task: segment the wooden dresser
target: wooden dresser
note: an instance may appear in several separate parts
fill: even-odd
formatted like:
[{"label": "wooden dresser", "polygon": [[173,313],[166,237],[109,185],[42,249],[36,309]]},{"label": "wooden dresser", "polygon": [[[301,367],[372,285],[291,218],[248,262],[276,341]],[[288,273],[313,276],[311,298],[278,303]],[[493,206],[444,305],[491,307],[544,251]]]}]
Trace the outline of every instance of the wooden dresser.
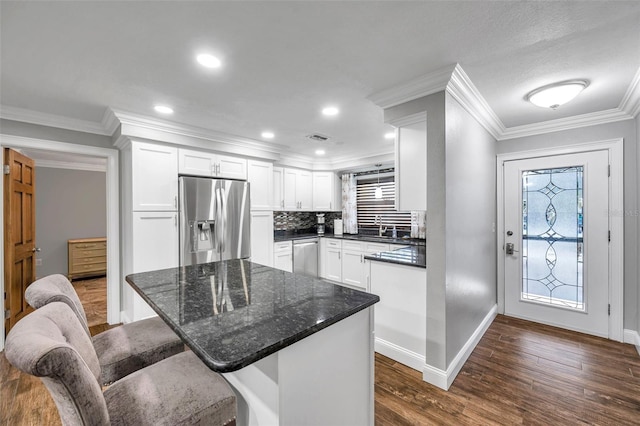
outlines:
[{"label": "wooden dresser", "polygon": [[107,264],[106,251],[107,245],[106,238],[94,238],[74,239],[68,240],[68,277],[70,281],[76,278],[82,277],[99,276],[106,275],[107,269]]}]

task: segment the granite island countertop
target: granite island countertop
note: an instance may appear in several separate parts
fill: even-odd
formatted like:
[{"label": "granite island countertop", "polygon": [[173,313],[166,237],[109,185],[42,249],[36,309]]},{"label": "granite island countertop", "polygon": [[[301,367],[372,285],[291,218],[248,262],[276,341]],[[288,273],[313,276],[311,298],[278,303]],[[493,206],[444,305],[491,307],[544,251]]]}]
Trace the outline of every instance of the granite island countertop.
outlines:
[{"label": "granite island countertop", "polygon": [[365,259],[384,262],[416,267],[426,268],[426,246],[416,245],[391,251],[372,254],[363,256]]},{"label": "granite island countertop", "polygon": [[126,280],[134,289],[205,363],[211,369],[218,372],[231,372],[247,366],[273,353],[379,302],[379,296],[336,285],[320,279],[294,274],[242,260],[224,261],[127,275]]},{"label": "granite island countertop", "polygon": [[300,239],[318,237],[332,238],[337,239],[363,241],[387,244],[404,245],[415,245],[417,246],[426,244],[424,239],[380,237],[374,235],[358,234],[348,234],[336,235],[332,233],[326,233],[320,236],[315,232],[292,232],[274,231],[274,241],[276,242]]}]

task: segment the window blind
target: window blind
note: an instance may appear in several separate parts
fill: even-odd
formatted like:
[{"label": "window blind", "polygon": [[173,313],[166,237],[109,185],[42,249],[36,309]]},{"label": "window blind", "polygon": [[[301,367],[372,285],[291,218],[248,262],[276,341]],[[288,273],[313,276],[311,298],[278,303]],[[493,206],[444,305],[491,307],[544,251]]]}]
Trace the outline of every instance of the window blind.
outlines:
[{"label": "window blind", "polygon": [[357,210],[358,226],[363,228],[372,227],[376,228],[380,225],[375,223],[375,217],[379,215],[382,219],[382,225],[391,228],[394,224],[398,230],[410,230],[411,224],[411,216],[410,212],[400,212],[395,210],[395,182],[393,176],[389,177],[388,176],[379,178],[383,196],[382,199],[375,199],[375,190],[378,185],[378,178],[374,177],[363,179],[358,179],[357,184]]}]

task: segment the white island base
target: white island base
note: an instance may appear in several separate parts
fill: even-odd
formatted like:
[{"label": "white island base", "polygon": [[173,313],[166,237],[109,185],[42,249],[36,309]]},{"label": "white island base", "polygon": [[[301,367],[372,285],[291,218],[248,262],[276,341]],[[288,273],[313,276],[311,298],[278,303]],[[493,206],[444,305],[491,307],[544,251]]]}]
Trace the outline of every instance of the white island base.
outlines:
[{"label": "white island base", "polygon": [[237,426],[290,425],[294,426],[313,425],[323,426],[340,425],[374,425],[374,327],[372,306],[295,343],[238,371],[223,374],[236,393],[238,407]]}]

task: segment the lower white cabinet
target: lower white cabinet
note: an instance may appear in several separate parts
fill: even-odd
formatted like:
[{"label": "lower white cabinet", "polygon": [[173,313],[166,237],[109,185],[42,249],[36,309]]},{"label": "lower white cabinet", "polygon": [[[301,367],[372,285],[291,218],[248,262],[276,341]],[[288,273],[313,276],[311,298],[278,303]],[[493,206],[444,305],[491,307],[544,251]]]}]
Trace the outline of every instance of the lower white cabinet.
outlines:
[{"label": "lower white cabinet", "polygon": [[251,262],[261,264],[267,266],[273,266],[273,261],[274,246],[273,239],[273,211],[252,211],[251,214]]},{"label": "lower white cabinet", "polygon": [[419,371],[423,370],[426,353],[426,289],[427,283],[426,268],[422,268],[375,261],[370,261],[370,291],[380,297],[380,302],[375,305],[375,350],[382,354]]},{"label": "lower white cabinet", "polygon": [[[178,237],[177,212],[133,212],[132,223],[131,247],[133,260],[130,273],[136,273],[175,267],[179,266],[179,256],[178,252],[179,244]],[[130,322],[157,315],[154,311],[127,285],[130,294],[128,315]]]},{"label": "lower white cabinet", "polygon": [[292,241],[283,241],[274,243],[273,254],[273,268],[274,268],[289,272],[293,272],[293,264],[292,245]]},{"label": "lower white cabinet", "polygon": [[333,281],[342,282],[342,243],[340,240],[327,238],[321,238],[321,260],[323,276],[322,277]]}]

